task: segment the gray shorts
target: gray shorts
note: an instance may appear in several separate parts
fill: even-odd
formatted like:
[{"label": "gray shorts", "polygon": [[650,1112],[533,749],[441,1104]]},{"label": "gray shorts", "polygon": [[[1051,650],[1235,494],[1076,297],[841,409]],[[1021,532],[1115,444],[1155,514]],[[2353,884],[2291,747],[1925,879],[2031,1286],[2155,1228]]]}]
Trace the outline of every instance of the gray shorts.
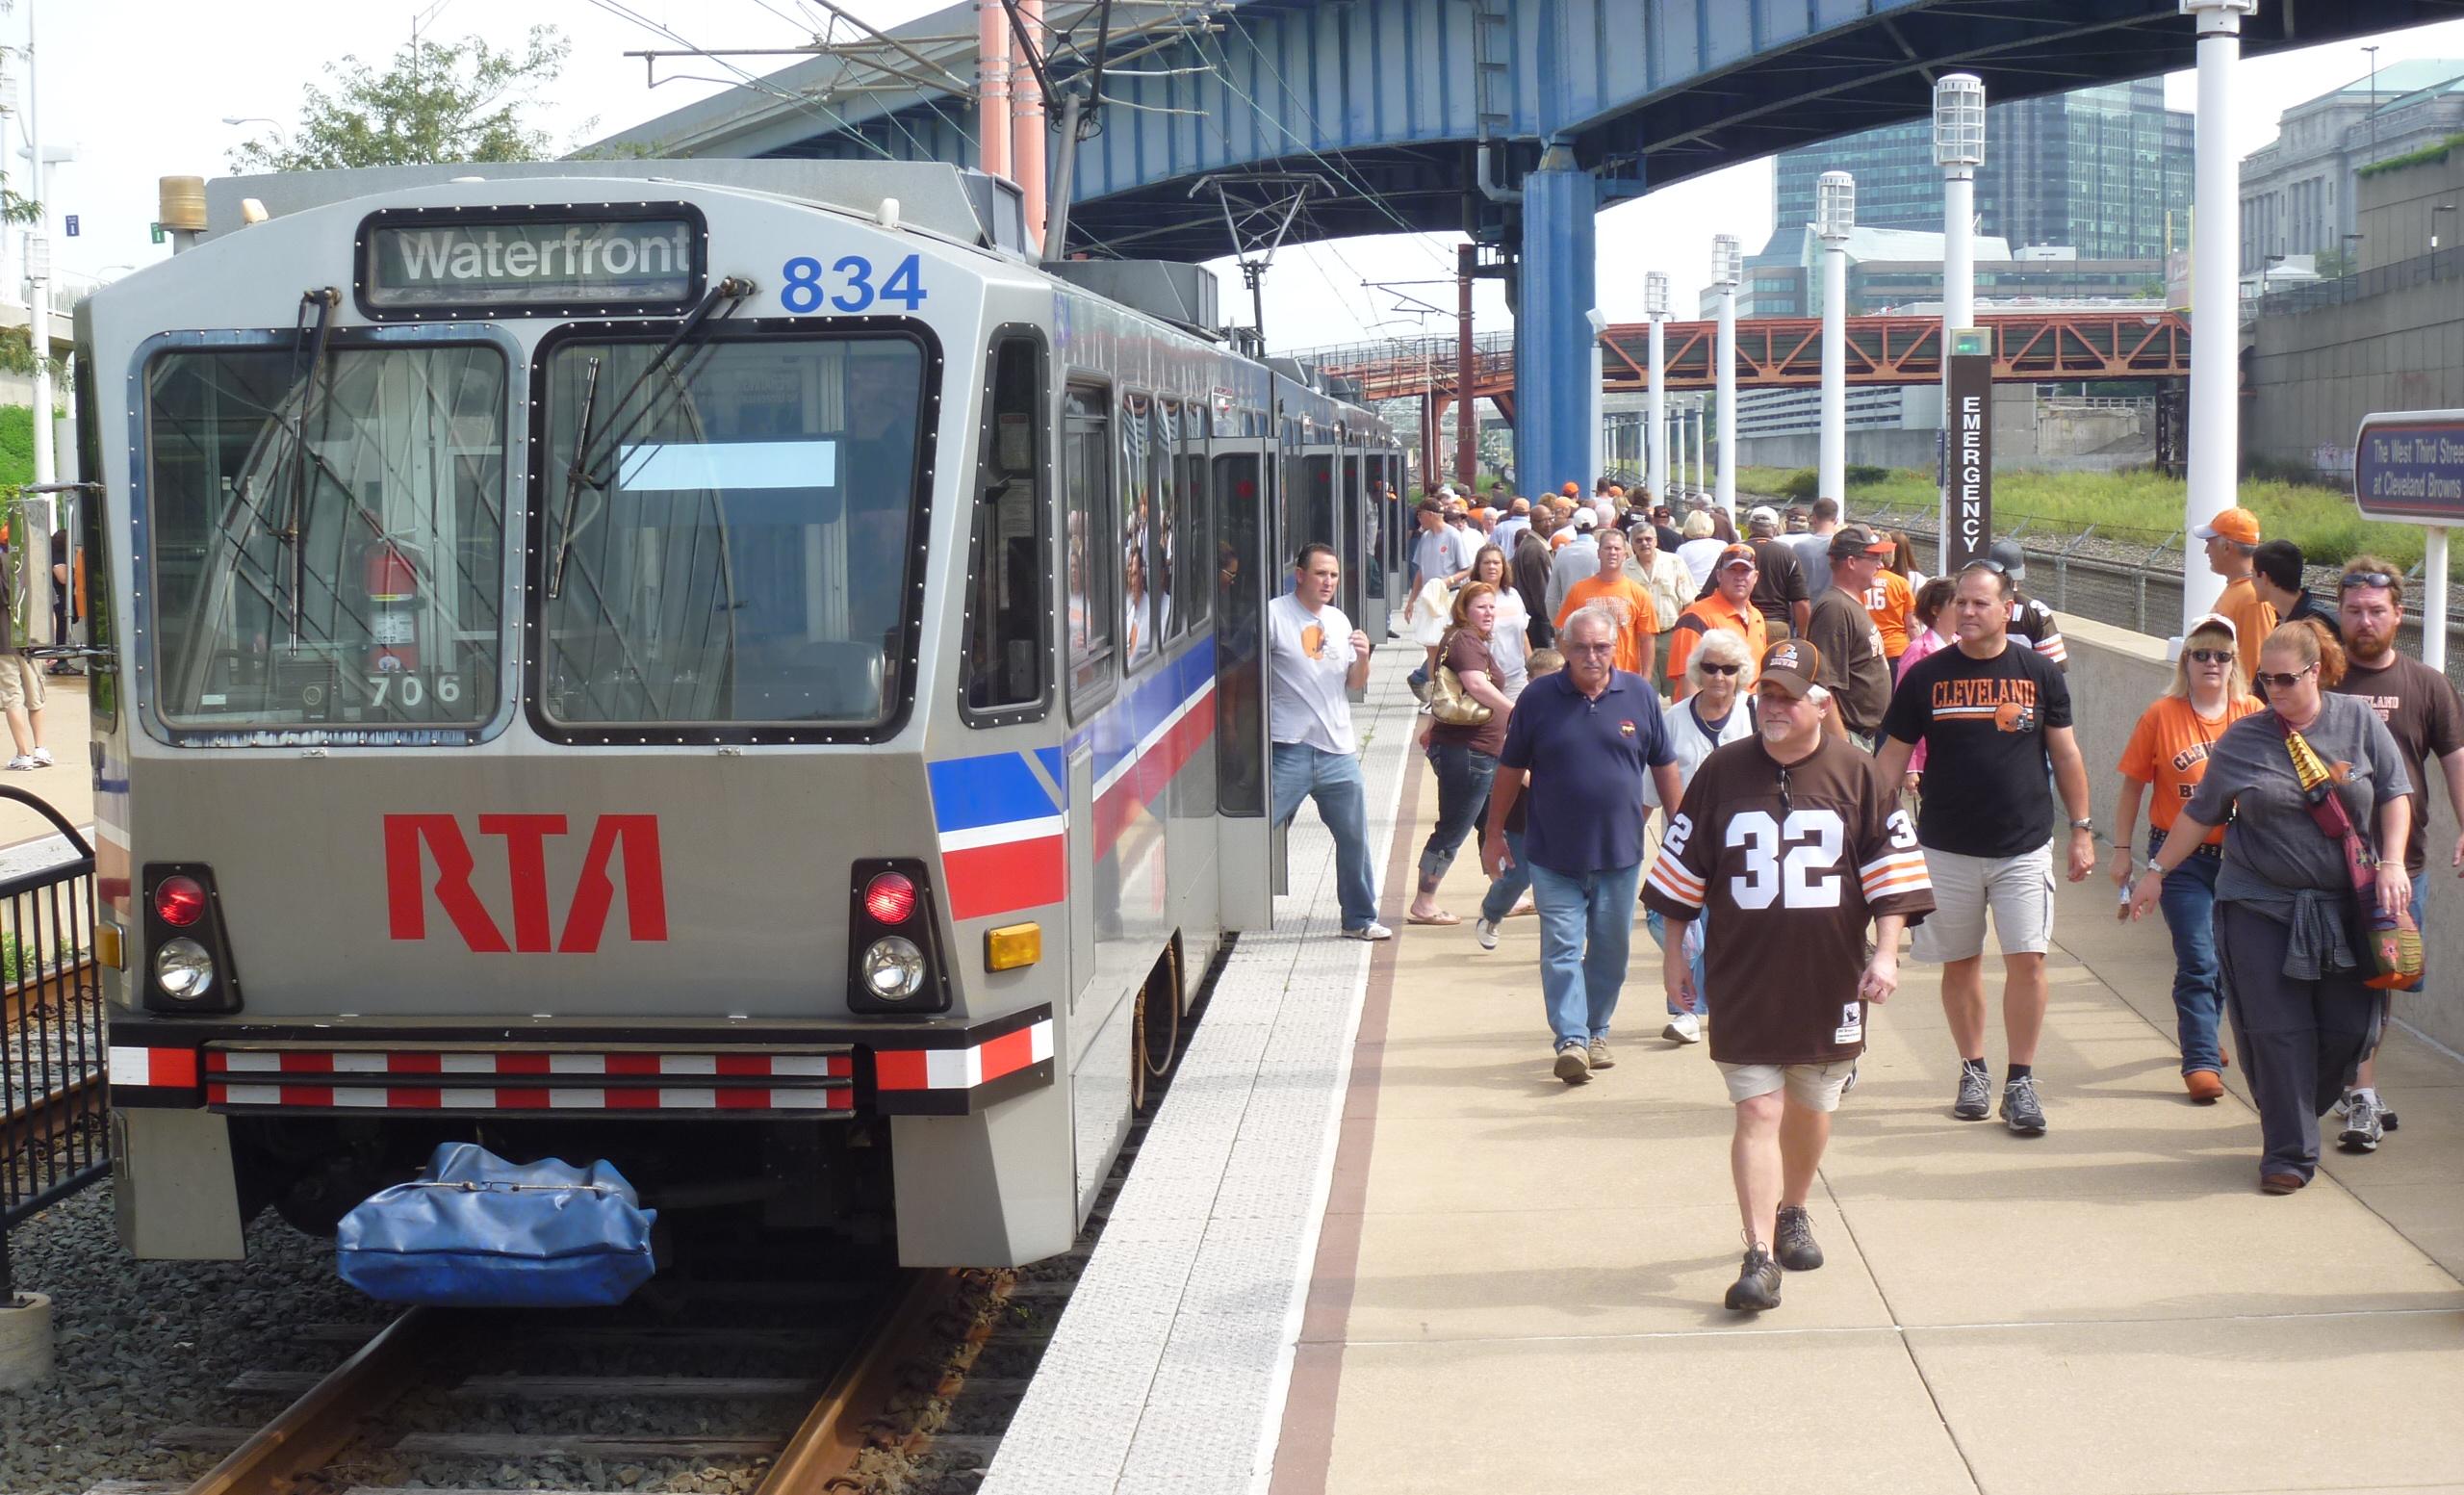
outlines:
[{"label": "gray shorts", "polygon": [[1912,934],[1912,955],[1918,961],[1940,964],[1975,958],[1983,953],[1988,911],[2002,954],[2042,954],[2050,947],[2055,888],[2050,845],[2011,858],[1986,858],[1923,848],[1937,907]]},{"label": "gray shorts", "polygon": [[1836,1111],[1845,1084],[1857,1067],[1855,1060],[1840,1060],[1825,1065],[1749,1065],[1719,1063],[1732,1105],[1784,1089],[1788,1100],[1804,1108],[1825,1113]]}]

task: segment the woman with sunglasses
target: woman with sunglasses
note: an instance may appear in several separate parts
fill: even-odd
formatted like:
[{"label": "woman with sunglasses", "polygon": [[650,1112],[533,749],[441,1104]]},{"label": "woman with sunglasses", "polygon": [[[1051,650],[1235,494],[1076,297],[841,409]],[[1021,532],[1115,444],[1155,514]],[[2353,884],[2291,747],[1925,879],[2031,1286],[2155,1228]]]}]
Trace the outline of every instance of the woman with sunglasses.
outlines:
[{"label": "woman with sunglasses", "polygon": [[[1661,714],[1681,787],[1690,785],[1696,770],[1716,747],[1751,736],[1758,729],[1752,705],[1755,662],[1746,638],[1731,629],[1713,629],[1704,633],[1683,667],[1690,693],[1665,707]],[[1707,991],[1704,984],[1702,928],[1699,919],[1681,934],[1693,941],[1689,952],[1698,1007],[1690,1013],[1670,1002],[1663,1036],[1681,1044],[1701,1042],[1701,1015],[1707,1015]],[[1652,938],[1664,943],[1666,923],[1657,912],[1648,912],[1645,919]],[[1656,786],[1646,781],[1643,797],[1647,808],[1658,804]]]},{"label": "woman with sunglasses", "polygon": [[[2410,833],[2410,780],[2395,738],[2365,700],[2324,692],[2345,674],[2344,651],[2323,628],[2308,620],[2275,627],[2261,648],[2259,680],[2272,708],[2228,727],[2208,752],[2208,768],[2148,869],[2132,887],[2129,912],[2135,920],[2161,902],[2169,879],[2220,824],[2227,827],[2216,889],[2215,931],[2225,1009],[2231,1018],[2263,1127],[2260,1189],[2274,1196],[2297,1192],[2314,1176],[2319,1157],[2319,1118],[2328,1113],[2375,1037],[2382,1006],[2371,988],[2360,914],[2400,916],[2410,904],[2404,854]],[[2324,765],[2320,804],[2333,799],[2355,831],[2375,836],[2374,910],[2357,910],[2345,841],[2323,832],[2296,762],[2297,753]]]},{"label": "woman with sunglasses", "polygon": [[[2151,860],[2161,852],[2206,771],[2210,753],[2220,736],[2238,720],[2263,709],[2251,696],[2237,658],[2234,625],[2220,614],[2208,614],[2191,628],[2169,688],[2143,713],[2119,758],[2112,876],[2126,894],[2137,867],[2131,842],[2143,798],[2153,785],[2147,854]],[[2219,1034],[2221,1007],[2214,929],[2215,887],[2222,863],[2223,829],[2212,829],[2164,883],[2159,902],[2170,934],[2177,965],[2172,985],[2184,1084],[2193,1102],[2211,1104],[2223,1095]]]}]

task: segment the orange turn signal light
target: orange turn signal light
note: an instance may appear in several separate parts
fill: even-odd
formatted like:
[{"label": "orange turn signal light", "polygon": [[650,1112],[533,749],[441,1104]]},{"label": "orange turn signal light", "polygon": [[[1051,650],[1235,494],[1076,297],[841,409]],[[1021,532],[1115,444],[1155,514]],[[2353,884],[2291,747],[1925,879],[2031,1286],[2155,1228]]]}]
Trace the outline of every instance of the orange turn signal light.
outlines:
[{"label": "orange turn signal light", "polygon": [[988,970],[996,971],[1024,967],[1039,963],[1041,951],[1040,923],[1031,921],[989,929],[986,934],[986,962]]}]

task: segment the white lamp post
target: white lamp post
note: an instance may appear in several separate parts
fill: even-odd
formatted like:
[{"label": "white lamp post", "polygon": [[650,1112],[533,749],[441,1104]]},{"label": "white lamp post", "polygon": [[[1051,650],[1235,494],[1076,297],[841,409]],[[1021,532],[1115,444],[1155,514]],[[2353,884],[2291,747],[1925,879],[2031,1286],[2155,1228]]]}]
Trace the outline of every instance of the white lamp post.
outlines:
[{"label": "white lamp post", "polygon": [[[2239,58],[2241,18],[2255,12],[2257,0],[2181,0],[2180,13],[2196,18],[2197,44],[2192,305],[2192,367],[2189,396],[2187,529],[2204,526],[2235,503],[2239,445],[2237,399],[2239,341],[2237,265],[2239,261],[2238,166],[2227,134],[2233,74]],[[2222,580],[2186,556],[2183,595],[2184,632],[2192,620],[2213,609]],[[2444,555],[2433,557],[2443,573]]]},{"label": "white lamp post", "polygon": [[1718,293],[1717,368],[1715,385],[1719,455],[1717,470],[1717,503],[1733,517],[1735,508],[1735,293],[1741,278],[1741,244],[1734,235],[1717,235],[1713,240],[1712,279]]},{"label": "white lamp post", "polygon": [[1645,275],[1645,307],[1650,325],[1649,346],[1649,404],[1648,423],[1650,435],[1647,484],[1656,503],[1666,504],[1672,503],[1667,488],[1668,479],[1664,326],[1669,311],[1669,284],[1667,274],[1653,271]]},{"label": "white lamp post", "polygon": [[[1693,450],[1696,472],[1696,492],[1701,495],[1709,495],[1712,491],[1708,469],[1708,443],[1702,397],[1697,395],[1692,414]],[[1731,505],[1732,519],[1734,514]]]},{"label": "white lamp post", "polygon": [[1844,499],[1846,244],[1855,220],[1855,183],[1850,173],[1831,170],[1820,175],[1816,187],[1816,233],[1824,244],[1819,449],[1817,494],[1839,503],[1841,520],[1848,518]]},{"label": "white lamp post", "polygon": [[[1973,75],[1956,72],[1939,78],[1935,90],[1935,157],[1945,177],[1945,228],[1943,265],[1943,325],[1941,341],[1945,429],[1950,428],[1949,354],[1954,332],[1973,324],[1973,178],[1985,155],[1986,97],[1982,81]],[[1947,556],[1950,528],[1948,487],[1942,496],[1938,531],[1944,548],[1938,554]]]}]

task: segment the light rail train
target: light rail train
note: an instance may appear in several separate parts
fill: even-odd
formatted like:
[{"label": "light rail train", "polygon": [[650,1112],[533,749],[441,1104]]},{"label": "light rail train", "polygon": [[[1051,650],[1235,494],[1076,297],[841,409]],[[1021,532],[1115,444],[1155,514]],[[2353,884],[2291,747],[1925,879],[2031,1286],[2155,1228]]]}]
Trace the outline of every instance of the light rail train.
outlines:
[{"label": "light rail train", "polygon": [[90,573],[100,919],[122,1234],[141,1257],[237,1257],[261,1208],[316,1230],[453,1139],[514,1156],[613,1160],[656,1206],[884,1243],[909,1265],[1023,1263],[1067,1248],[1127,1132],[1138,1070],[1189,1002],[1225,933],[1268,925],[1279,854],[1270,826],[1263,620],[1300,543],[1326,540],[1346,557],[1343,607],[1375,634],[1401,583],[1403,458],[1379,420],[1213,336],[1189,267],[1036,263],[1008,185],[944,166],[804,160],[396,168],[219,180],[174,257],[95,293],[76,316],[82,541]]}]

